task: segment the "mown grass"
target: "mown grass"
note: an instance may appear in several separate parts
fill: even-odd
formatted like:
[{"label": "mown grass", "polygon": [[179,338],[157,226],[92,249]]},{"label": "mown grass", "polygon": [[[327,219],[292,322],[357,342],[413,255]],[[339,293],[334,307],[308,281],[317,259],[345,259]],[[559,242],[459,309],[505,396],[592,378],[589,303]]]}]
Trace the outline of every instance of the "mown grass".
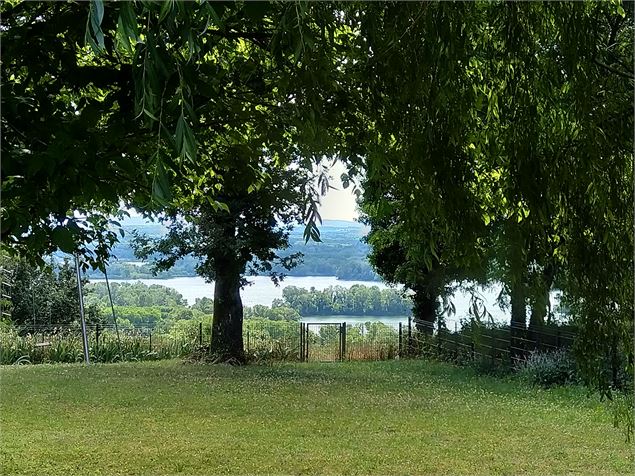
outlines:
[{"label": "mown grass", "polygon": [[503,381],[475,376],[471,371],[436,362],[402,361],[234,367],[188,364],[172,361],[95,365],[89,368],[74,364],[9,367],[1,368],[0,461],[3,473],[55,474],[151,474],[290,473],[297,474],[332,473],[357,474],[545,474],[568,473],[599,474],[633,474],[632,451],[601,405],[576,388],[538,390]]}]

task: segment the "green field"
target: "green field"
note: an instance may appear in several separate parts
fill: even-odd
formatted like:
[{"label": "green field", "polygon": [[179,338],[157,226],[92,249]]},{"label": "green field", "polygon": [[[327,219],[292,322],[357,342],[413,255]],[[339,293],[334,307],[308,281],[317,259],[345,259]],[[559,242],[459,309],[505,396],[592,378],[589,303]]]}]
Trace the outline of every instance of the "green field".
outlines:
[{"label": "green field", "polygon": [[543,474],[566,473],[601,474],[633,474],[632,451],[620,432],[612,427],[610,417],[596,400],[586,398],[583,389],[564,388],[545,391],[524,387],[518,383],[479,377],[464,369],[422,361],[402,361],[233,367],[165,361],[100,365],[87,368],[77,364],[3,367],[1,371],[1,465],[3,474],[193,474],[246,473],[445,474]]}]

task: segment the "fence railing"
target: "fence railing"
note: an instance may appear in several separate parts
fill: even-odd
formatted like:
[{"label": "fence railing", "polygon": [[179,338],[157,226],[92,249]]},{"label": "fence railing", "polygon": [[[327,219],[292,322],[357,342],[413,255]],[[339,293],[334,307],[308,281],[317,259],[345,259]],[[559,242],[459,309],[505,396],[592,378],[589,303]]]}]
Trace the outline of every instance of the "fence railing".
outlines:
[{"label": "fence railing", "polygon": [[[243,327],[243,339],[245,352],[255,359],[316,361],[359,360],[380,360],[408,357],[428,356],[460,363],[484,358],[510,365],[525,358],[531,351],[546,351],[572,347],[576,330],[570,326],[545,325],[539,328],[486,324],[474,321],[466,322],[451,330],[437,324],[410,319],[399,323],[398,327],[389,326],[377,321],[370,321],[364,324],[330,323],[308,323],[292,321],[272,321],[257,319],[245,319]],[[88,324],[87,329],[91,362],[112,362],[130,360],[150,360],[183,357],[208,347],[211,339],[211,322],[184,321],[168,327],[139,326],[116,329],[114,325]],[[17,329],[0,330],[0,364],[62,362],[79,362],[83,360],[81,329],[77,325],[56,327],[46,326],[27,326]]]},{"label": "fence railing", "polygon": [[453,331],[437,324],[413,319],[409,327],[408,351],[409,355],[428,355],[459,363],[481,359],[485,359],[512,366],[519,361],[525,360],[531,352],[543,352],[572,347],[575,339],[575,327],[567,325],[554,325],[526,326],[515,324],[495,324],[472,321],[464,322],[459,329],[457,325]]}]

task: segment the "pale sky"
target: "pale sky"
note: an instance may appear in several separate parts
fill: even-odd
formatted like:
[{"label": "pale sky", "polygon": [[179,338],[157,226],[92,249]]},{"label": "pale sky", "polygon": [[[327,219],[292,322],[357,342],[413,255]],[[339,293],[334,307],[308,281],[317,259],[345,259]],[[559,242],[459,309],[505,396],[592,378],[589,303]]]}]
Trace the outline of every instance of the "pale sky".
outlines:
[{"label": "pale sky", "polygon": [[345,167],[341,162],[337,162],[330,170],[331,179],[330,184],[337,189],[328,190],[327,195],[322,198],[322,202],[320,208],[320,212],[322,219],[337,220],[343,220],[352,221],[358,217],[357,207],[351,185],[346,189],[343,188],[340,179],[341,174],[347,172]]}]

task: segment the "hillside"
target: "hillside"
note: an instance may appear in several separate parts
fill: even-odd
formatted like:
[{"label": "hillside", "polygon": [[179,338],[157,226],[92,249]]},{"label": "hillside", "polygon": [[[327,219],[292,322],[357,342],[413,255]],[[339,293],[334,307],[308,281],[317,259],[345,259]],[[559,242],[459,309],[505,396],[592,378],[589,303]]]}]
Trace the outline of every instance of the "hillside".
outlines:
[{"label": "hillside", "polygon": [[[362,240],[367,228],[358,222],[335,220],[325,220],[320,227],[322,243],[310,242],[305,244],[303,237],[303,227],[297,227],[292,231],[289,239],[290,248],[284,251],[283,255],[301,252],[304,256],[303,263],[293,270],[285,273],[291,276],[335,276],[340,279],[359,280],[377,280],[378,276],[372,270],[367,260],[369,247]],[[197,261],[193,258],[186,258],[178,262],[173,269],[154,276],[149,263],[139,262],[134,255],[130,242],[133,237],[133,231],[153,237],[160,237],[168,230],[159,223],[150,221],[140,217],[131,217],[121,221],[125,234],[121,241],[113,249],[113,253],[116,258],[108,268],[109,277],[123,279],[135,279],[156,277],[163,278],[196,276],[195,267]],[[92,272],[92,277],[101,277],[101,272]]]}]

